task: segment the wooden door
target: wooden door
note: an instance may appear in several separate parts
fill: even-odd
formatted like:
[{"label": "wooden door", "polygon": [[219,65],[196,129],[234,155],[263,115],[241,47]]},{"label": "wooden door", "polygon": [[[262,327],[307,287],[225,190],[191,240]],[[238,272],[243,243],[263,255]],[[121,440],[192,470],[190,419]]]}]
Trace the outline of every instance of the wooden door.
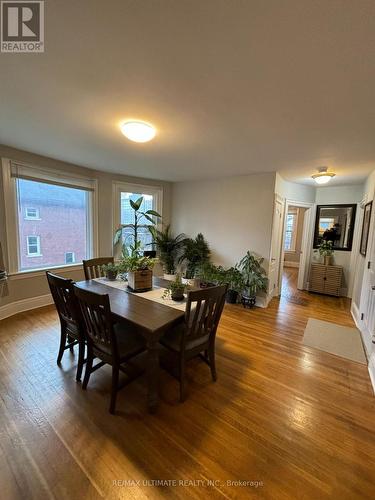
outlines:
[{"label": "wooden door", "polygon": [[365,330],[373,341],[375,340],[375,222],[374,213],[372,216],[372,234],[371,243],[369,240],[369,245],[367,253],[368,257],[367,261],[368,270],[367,268],[365,299],[364,316],[363,320],[364,322]]}]

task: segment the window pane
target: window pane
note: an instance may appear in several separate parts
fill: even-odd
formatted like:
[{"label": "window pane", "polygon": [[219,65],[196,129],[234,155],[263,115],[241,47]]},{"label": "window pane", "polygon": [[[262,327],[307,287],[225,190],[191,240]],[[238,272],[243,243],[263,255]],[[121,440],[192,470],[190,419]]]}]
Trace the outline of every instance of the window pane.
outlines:
[{"label": "window pane", "polygon": [[[89,257],[88,250],[88,201],[89,193],[83,190],[37,182],[23,179],[17,179],[19,242],[19,250],[20,270],[26,270],[66,264],[66,254],[70,252],[77,263]],[[39,219],[25,219],[26,208],[34,208]],[[34,256],[28,254],[42,254]]]},{"label": "window pane", "polygon": [[[151,209],[154,209],[154,197],[151,195],[126,192],[121,192],[121,217],[120,224],[134,224],[134,211],[131,207],[130,200],[134,202],[142,196],[143,200],[140,210],[144,212]],[[147,227],[152,224],[146,219],[142,218],[140,226],[138,226],[138,240],[141,241],[143,249],[151,249],[150,243],[152,243],[152,236]],[[134,244],[134,233],[132,228],[128,227],[123,230],[123,237],[124,243],[128,246]]]}]

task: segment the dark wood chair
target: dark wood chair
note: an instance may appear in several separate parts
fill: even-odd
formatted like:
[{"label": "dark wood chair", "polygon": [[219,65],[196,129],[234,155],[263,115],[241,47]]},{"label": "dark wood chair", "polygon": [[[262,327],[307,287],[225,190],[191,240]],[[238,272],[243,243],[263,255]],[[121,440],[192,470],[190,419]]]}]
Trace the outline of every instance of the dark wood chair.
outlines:
[{"label": "dark wood chair", "polygon": [[[127,375],[126,385],[140,374],[139,370],[134,374],[134,368],[128,363],[132,358],[144,351],[146,347],[144,339],[129,327],[116,321],[112,315],[110,307],[109,296],[105,294],[101,295],[75,286],[74,290],[79,303],[85,324],[87,339],[87,363],[82,388],[86,389],[89,381],[90,375],[99,368],[107,364],[112,365],[112,380],[111,397],[109,411],[111,414],[115,413],[116,401],[117,393],[120,388],[118,383],[119,379],[119,370]],[[99,358],[100,360],[94,367],[93,363],[94,358]]]},{"label": "dark wood chair", "polygon": [[84,331],[84,325],[82,316],[77,299],[74,292],[74,280],[63,278],[47,271],[46,274],[52,296],[60,319],[61,329],[60,345],[56,364],[60,364],[64,351],[67,349],[73,350],[74,346],[78,344],[79,349],[78,362],[76,377],[77,382],[81,380],[82,371],[84,363],[85,347],[86,343]]},{"label": "dark wood chair", "polygon": [[114,257],[101,257],[87,260],[83,260],[83,268],[86,281],[88,280],[105,276],[102,270],[102,266],[110,263],[114,263]]},{"label": "dark wood chair", "polygon": [[215,362],[215,343],[216,333],[225,302],[225,297],[228,285],[222,285],[213,287],[189,292],[185,315],[185,322],[169,330],[160,340],[160,343],[177,357],[178,361],[178,378],[180,382],[180,401],[183,402],[186,396],[186,378],[185,374],[186,368],[186,362],[195,357],[200,356],[210,367],[213,381],[216,381],[217,377]]}]

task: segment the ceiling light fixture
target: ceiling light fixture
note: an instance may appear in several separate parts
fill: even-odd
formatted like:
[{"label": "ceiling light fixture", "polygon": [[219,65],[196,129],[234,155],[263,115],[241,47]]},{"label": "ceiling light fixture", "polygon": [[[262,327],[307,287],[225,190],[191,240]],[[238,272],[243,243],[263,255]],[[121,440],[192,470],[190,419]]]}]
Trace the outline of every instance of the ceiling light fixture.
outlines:
[{"label": "ceiling light fixture", "polygon": [[332,172],[328,172],[328,167],[320,167],[318,170],[319,173],[315,174],[311,176],[315,181],[318,184],[325,184],[329,182],[336,174]]},{"label": "ceiling light fixture", "polygon": [[156,134],[155,128],[151,125],[147,123],[139,121],[128,121],[121,124],[121,130],[125,137],[132,141],[140,143],[148,142],[154,138]]}]

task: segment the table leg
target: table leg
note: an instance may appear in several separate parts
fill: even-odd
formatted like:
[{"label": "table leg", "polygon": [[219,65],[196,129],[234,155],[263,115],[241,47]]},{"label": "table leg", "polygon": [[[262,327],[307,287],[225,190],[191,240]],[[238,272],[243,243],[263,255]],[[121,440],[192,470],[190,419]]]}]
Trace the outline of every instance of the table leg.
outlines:
[{"label": "table leg", "polygon": [[151,413],[155,413],[157,409],[159,397],[159,372],[160,368],[159,363],[159,349],[158,342],[151,338],[147,343],[147,367],[148,389],[148,411]]}]

